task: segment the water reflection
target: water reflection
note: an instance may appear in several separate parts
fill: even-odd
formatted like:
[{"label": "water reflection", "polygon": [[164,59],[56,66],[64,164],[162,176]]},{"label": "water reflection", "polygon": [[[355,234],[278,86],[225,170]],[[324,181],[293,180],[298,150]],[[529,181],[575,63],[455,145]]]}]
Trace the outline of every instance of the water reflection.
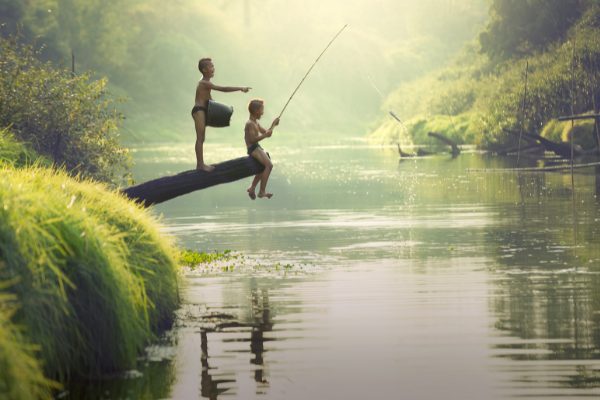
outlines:
[{"label": "water reflection", "polygon": [[105,380],[91,381],[85,381],[73,382],[67,386],[67,390],[58,396],[59,398],[79,400],[116,399],[131,399],[150,400],[163,398],[167,398],[170,394],[171,388],[176,379],[173,364],[171,360],[166,359],[158,361],[152,360],[144,360],[138,367],[138,369],[114,376],[107,376]]},{"label": "water reflection", "polygon": [[212,400],[216,400],[219,394],[226,392],[229,389],[225,388],[219,389],[218,384],[235,382],[235,379],[214,379],[209,372],[210,368],[208,362],[209,357],[208,350],[208,345],[207,332],[204,330],[200,331],[201,343],[201,349],[202,353],[201,358],[202,371],[201,380],[201,396]]},{"label": "water reflection", "polygon": [[[396,154],[354,144],[326,148],[314,147],[309,154],[271,146],[277,169],[272,178],[274,199],[269,202],[250,202],[244,194],[245,182],[234,183],[186,196],[155,208],[184,247],[204,250],[236,249],[268,266],[284,261],[296,268],[304,263],[313,265],[312,274],[287,275],[244,273],[222,276],[188,276],[184,310],[177,331],[176,377],[170,398],[271,398],[275,399],[338,398],[479,399],[540,398],[571,398],[600,395],[600,226],[599,179],[592,169],[577,172],[573,191],[569,173],[499,173],[471,172],[478,168],[498,169],[513,166],[515,160],[468,154],[453,159],[445,155],[397,162]],[[175,156],[164,171],[185,169]],[[538,166],[536,160],[522,160],[522,166]]]},{"label": "water reflection", "polygon": [[254,379],[257,383],[266,384],[269,382],[265,379],[264,368],[264,363],[263,354],[265,350],[264,345],[265,340],[264,333],[272,330],[273,324],[270,318],[270,311],[268,297],[268,289],[262,289],[259,297],[257,291],[253,289],[252,296],[252,314],[254,319],[252,325],[251,337],[250,340],[251,344],[250,349],[254,357],[250,362],[257,366],[254,373]]}]

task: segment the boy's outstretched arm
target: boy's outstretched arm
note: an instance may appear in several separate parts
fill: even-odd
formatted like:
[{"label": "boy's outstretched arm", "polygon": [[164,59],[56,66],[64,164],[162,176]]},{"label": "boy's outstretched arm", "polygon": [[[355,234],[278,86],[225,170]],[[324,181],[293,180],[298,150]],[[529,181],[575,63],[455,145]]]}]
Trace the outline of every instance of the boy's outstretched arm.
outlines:
[{"label": "boy's outstretched arm", "polygon": [[209,89],[224,92],[230,92],[241,91],[245,93],[249,91],[252,87],[236,87],[222,86],[216,85],[211,82],[207,82],[206,84],[208,85]]}]

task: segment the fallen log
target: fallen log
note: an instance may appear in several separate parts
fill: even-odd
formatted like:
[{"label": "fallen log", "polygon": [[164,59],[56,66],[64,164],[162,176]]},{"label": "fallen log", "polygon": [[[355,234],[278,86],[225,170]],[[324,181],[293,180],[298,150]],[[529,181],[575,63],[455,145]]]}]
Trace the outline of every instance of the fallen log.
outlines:
[{"label": "fallen log", "polygon": [[402,150],[399,143],[397,143],[397,146],[398,152],[401,158],[409,158],[416,157],[416,154],[407,153]]},{"label": "fallen log", "polygon": [[[554,142],[541,136],[537,134],[523,132],[521,136],[523,140],[531,142],[532,141],[537,141],[548,151],[554,152],[557,155],[563,158],[567,159],[571,159],[571,148],[570,144],[566,143],[560,143]],[[573,155],[577,157],[588,153],[582,149],[580,145],[575,145],[573,151]],[[506,132],[514,135],[519,136],[519,134],[511,130],[505,129]]]},{"label": "fallen log", "polygon": [[190,170],[171,176],[167,176],[152,180],[120,190],[124,195],[146,207],[163,202],[188,193],[224,183],[232,182],[237,180],[256,175],[264,170],[264,166],[251,157],[242,157],[236,159],[230,160],[214,165],[215,169],[210,172],[198,170]]},{"label": "fallen log", "polygon": [[446,137],[438,133],[434,132],[430,132],[429,131],[428,136],[433,137],[450,146],[451,148],[451,152],[453,156],[460,154],[460,150],[456,143],[453,142],[453,141]]},{"label": "fallen log", "polygon": [[[539,141],[547,150],[551,151],[560,156],[567,159],[571,159],[571,145],[564,143],[557,143],[549,140],[539,135],[535,134],[527,133],[523,133],[523,136],[533,138]],[[580,156],[586,153],[576,144],[573,149],[573,156]]]}]

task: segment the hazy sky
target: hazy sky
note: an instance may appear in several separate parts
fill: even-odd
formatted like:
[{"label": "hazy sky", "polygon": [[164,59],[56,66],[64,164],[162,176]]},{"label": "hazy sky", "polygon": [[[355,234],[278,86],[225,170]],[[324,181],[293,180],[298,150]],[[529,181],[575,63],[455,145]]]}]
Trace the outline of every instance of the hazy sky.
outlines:
[{"label": "hazy sky", "polygon": [[[440,65],[467,41],[474,38],[487,16],[487,2],[483,0],[353,0],[343,1],[321,0],[288,1],[276,0],[218,0],[213,2],[195,1],[191,11],[210,19],[217,24],[218,28],[195,39],[201,48],[192,50],[195,57],[198,51],[214,58],[217,69],[214,81],[220,84],[253,86],[253,91],[246,96],[216,94],[218,98],[231,104],[243,114],[249,96],[265,97],[268,105],[265,117],[270,118],[279,111],[309,67],[331,38],[346,23],[347,28],[318,63],[286,111],[286,128],[294,130],[317,130],[362,135],[378,115],[385,96],[400,84]],[[180,3],[190,4],[189,0],[180,0]]]}]

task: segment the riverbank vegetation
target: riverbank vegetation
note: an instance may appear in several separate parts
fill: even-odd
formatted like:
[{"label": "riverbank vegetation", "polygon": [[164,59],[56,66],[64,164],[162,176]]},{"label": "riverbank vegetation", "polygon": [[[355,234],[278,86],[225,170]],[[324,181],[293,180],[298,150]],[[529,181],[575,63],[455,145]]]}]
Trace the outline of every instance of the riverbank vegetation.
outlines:
[{"label": "riverbank vegetation", "polygon": [[[499,144],[503,145],[514,141],[514,136],[507,133],[523,131],[545,135],[549,138],[567,140],[573,132],[575,141],[589,148],[592,144],[592,123],[578,123],[572,128],[570,123],[559,123],[555,120],[558,116],[589,112],[595,103],[600,106],[600,43],[597,39],[600,35],[600,5],[593,1],[575,0],[550,2],[540,1],[494,0],[491,5],[489,22],[476,41],[467,45],[451,65],[419,79],[402,85],[386,99],[384,110],[392,110],[405,119],[405,128],[390,117],[382,118],[373,128],[372,138],[379,141],[422,145],[428,143],[427,132],[432,131],[442,133],[459,143],[470,143],[486,148]],[[524,114],[523,105],[526,72],[528,85]]]},{"label": "riverbank vegetation", "polygon": [[65,69],[41,61],[31,47],[21,45],[12,38],[0,41],[0,398],[21,399],[50,399],[62,385],[72,380],[95,379],[133,367],[146,345],[171,325],[179,302],[177,249],[169,237],[160,233],[160,225],[150,213],[120,195],[113,188],[128,176],[129,158],[126,150],[119,144],[117,128],[120,117],[105,90],[105,80],[93,80],[90,75],[75,76]]},{"label": "riverbank vegetation", "polygon": [[148,213],[100,183],[72,178],[64,172],[35,166],[18,169],[4,165],[0,170],[0,308],[0,365],[11,365],[0,370],[0,394],[17,399],[44,398],[55,385],[49,379],[62,382],[81,377],[91,378],[133,367],[144,346],[159,332],[170,326],[178,301],[176,250],[168,238],[159,233],[158,224]]},{"label": "riverbank vegetation", "polygon": [[12,136],[20,143],[72,174],[107,182],[121,183],[129,178],[130,158],[127,151],[119,142],[118,128],[122,116],[116,109],[116,100],[106,93],[106,79],[94,80],[89,74],[73,75],[68,70],[40,60],[40,54],[31,47],[20,43],[17,37],[6,38],[0,38],[0,128],[9,127]]}]

